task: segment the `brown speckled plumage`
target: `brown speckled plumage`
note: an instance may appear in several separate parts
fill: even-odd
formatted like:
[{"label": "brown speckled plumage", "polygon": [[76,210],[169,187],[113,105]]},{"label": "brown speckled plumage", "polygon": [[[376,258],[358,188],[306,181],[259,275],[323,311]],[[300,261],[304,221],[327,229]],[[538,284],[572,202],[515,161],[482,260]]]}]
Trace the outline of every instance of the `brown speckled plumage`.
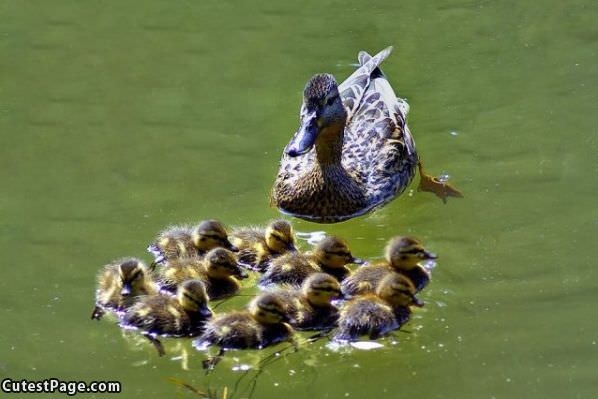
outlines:
[{"label": "brown speckled plumage", "polygon": [[[392,49],[388,48],[373,57],[360,53],[361,67],[344,82],[338,88],[346,116],[345,126],[335,133],[322,127],[314,147],[305,154],[292,157],[285,152],[281,160],[280,167],[272,192],[272,200],[282,211],[304,219],[319,222],[339,222],[365,213],[386,203],[402,192],[413,178],[418,160],[414,143],[406,123],[407,105],[397,98],[378,66],[390,53]],[[310,111],[310,103],[324,91],[337,90],[321,82],[327,75],[316,75],[306,88],[302,116]],[[327,160],[332,162],[321,162],[324,151]]]}]

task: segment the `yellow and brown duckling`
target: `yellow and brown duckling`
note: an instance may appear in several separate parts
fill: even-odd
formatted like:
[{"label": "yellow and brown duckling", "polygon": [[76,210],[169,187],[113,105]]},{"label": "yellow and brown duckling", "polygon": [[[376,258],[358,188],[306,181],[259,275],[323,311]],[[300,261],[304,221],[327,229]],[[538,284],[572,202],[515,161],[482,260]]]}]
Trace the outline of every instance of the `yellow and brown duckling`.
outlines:
[{"label": "yellow and brown duckling", "polygon": [[96,305],[90,318],[98,320],[104,315],[105,310],[109,310],[118,312],[123,311],[134,303],[140,296],[156,294],[159,289],[151,279],[146,265],[141,260],[134,258],[124,258],[112,262],[104,266],[97,276]]},{"label": "yellow and brown duckling", "polygon": [[157,279],[161,287],[168,291],[176,291],[178,285],[189,279],[197,279],[202,281],[206,286],[208,296],[212,300],[231,296],[237,294],[241,286],[238,279],[243,279],[248,277],[247,273],[239,267],[235,255],[229,250],[222,248],[214,248],[207,253],[203,259],[196,257],[180,258],[167,261],[164,266],[159,270]]},{"label": "yellow and brown duckling", "polygon": [[212,317],[212,313],[207,304],[208,298],[204,284],[198,280],[188,280],[179,286],[176,296],[160,294],[145,296],[127,310],[123,316],[121,322],[121,327],[140,330],[156,347],[160,355],[164,355],[164,350],[157,336],[185,337],[197,336],[202,332],[206,321]]},{"label": "yellow and brown duckling", "polygon": [[192,344],[200,350],[211,346],[218,346],[224,349],[244,349],[251,348],[258,349],[287,340],[291,340],[293,335],[293,328],[285,322],[288,320],[283,303],[274,295],[270,293],[264,293],[254,298],[250,303],[247,310],[237,311],[216,316],[206,324],[204,333]]},{"label": "yellow and brown duckling", "polygon": [[280,300],[286,308],[285,312],[290,317],[290,323],[294,328],[302,330],[313,329],[326,329],[334,326],[338,318],[338,311],[336,307],[331,304],[332,300],[341,296],[340,284],[336,278],[326,273],[314,273],[307,278],[300,289],[283,289],[273,292]]},{"label": "yellow and brown duckling", "polygon": [[366,335],[371,339],[376,339],[385,335],[394,330],[398,329],[409,320],[411,313],[410,306],[424,306],[415,296],[415,288],[408,278],[400,274],[392,272],[382,279],[375,294],[368,294],[359,296],[346,303],[341,309],[338,321],[338,326],[333,339],[337,341],[355,341],[361,336]]},{"label": "yellow and brown duckling", "polygon": [[285,284],[289,285],[300,286],[311,274],[324,271],[340,280],[344,279],[351,271],[345,266],[350,263],[363,264],[362,260],[354,257],[351,252],[345,240],[335,237],[327,237],[321,241],[316,245],[311,253],[289,253],[275,259],[271,263],[258,283],[262,286],[266,286],[274,284]]},{"label": "yellow and brown duckling", "polygon": [[204,255],[210,250],[214,248],[220,247],[234,251],[238,250],[229,240],[227,232],[222,223],[216,220],[207,220],[202,222],[195,227],[183,226],[176,226],[170,227],[159,233],[154,243],[149,246],[148,250],[155,258],[154,265],[163,263],[168,260],[196,256],[200,257]]},{"label": "yellow and brown duckling", "polygon": [[239,250],[239,260],[250,268],[259,271],[264,271],[272,259],[289,252],[296,252],[294,231],[291,224],[285,220],[280,219],[272,221],[265,230],[257,228],[244,228],[233,231],[231,235],[234,244]]},{"label": "yellow and brown duckling", "polygon": [[419,263],[426,260],[437,259],[436,255],[426,250],[423,246],[417,239],[410,237],[394,237],[388,244],[385,251],[385,261],[380,264],[362,267],[358,269],[349,277],[344,280],[341,285],[344,296],[351,296],[375,292],[378,285],[383,278],[388,274],[394,271],[402,274],[409,278],[415,287],[417,292],[421,291],[429,282],[430,278],[429,274]]},{"label": "yellow and brown duckling", "polygon": [[323,271],[335,277],[340,282],[350,275],[352,271],[345,265],[350,264],[361,265],[365,263],[362,259],[357,258],[353,256],[347,242],[339,237],[331,236],[325,238],[316,245],[313,251],[313,258]]}]

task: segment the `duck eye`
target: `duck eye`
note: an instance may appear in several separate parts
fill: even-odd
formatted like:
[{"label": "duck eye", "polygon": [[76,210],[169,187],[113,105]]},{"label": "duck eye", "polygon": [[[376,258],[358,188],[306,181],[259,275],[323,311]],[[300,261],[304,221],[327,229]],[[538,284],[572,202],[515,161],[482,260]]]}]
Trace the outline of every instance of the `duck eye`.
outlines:
[{"label": "duck eye", "polygon": [[334,103],[336,96],[332,96],[334,97],[329,97],[326,102],[327,105],[330,106]]}]

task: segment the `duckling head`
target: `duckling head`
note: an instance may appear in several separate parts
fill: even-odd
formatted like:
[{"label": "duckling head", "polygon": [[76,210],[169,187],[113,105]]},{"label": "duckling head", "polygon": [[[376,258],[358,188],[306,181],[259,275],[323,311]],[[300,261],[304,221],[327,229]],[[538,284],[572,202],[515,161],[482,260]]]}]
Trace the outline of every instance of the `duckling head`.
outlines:
[{"label": "duckling head", "polygon": [[341,288],[337,279],[330,275],[325,273],[314,273],[305,280],[302,286],[302,293],[307,299],[309,303],[315,306],[329,306],[332,299],[341,297]]},{"label": "duckling head", "polygon": [[433,259],[437,259],[437,255],[427,251],[417,239],[405,236],[403,237],[396,237],[390,240],[385,251],[385,257],[388,263],[394,268],[400,270],[409,270],[415,267],[421,261]]},{"label": "duckling head", "polygon": [[300,113],[300,126],[292,140],[285,149],[286,154],[292,157],[300,156],[308,152],[315,144],[319,136],[327,136],[328,132],[332,132],[337,133],[339,129],[343,127],[346,121],[347,115],[341,99],[339,95],[337,82],[333,76],[329,74],[317,74],[310,79],[304,88],[303,101]]},{"label": "duckling head", "polygon": [[208,318],[212,316],[212,313],[208,306],[208,298],[205,286],[200,280],[188,280],[179,286],[177,293],[177,299],[180,305],[187,311],[193,313],[200,313],[203,317]]},{"label": "duckling head", "polygon": [[337,237],[330,236],[325,238],[316,245],[313,252],[317,262],[324,267],[333,268],[342,268],[347,264],[353,263],[356,264],[363,264],[364,261],[353,256],[346,241]]},{"label": "duckling head", "polygon": [[393,306],[416,306],[420,307],[424,305],[424,303],[415,297],[415,288],[412,282],[406,277],[398,273],[391,273],[381,281],[376,291],[377,295],[389,303]]},{"label": "duckling head", "polygon": [[205,266],[208,275],[213,278],[225,278],[232,276],[242,279],[249,277],[244,270],[240,268],[235,255],[229,250],[222,248],[214,248],[205,255]]},{"label": "duckling head", "polygon": [[229,241],[226,229],[224,227],[218,220],[207,220],[200,223],[198,226],[193,229],[192,236],[193,244],[199,251],[206,252],[214,248],[221,247],[235,252],[239,250]]},{"label": "duckling head", "polygon": [[285,308],[281,301],[273,294],[265,293],[254,298],[250,303],[248,307],[250,313],[255,320],[263,324],[275,324],[288,321],[288,316],[286,315]]},{"label": "duckling head", "polygon": [[269,224],[266,230],[265,235],[266,244],[270,250],[276,253],[281,254],[288,252],[295,252],[296,250],[293,229],[290,223],[285,220],[280,219],[274,221]]},{"label": "duckling head", "polygon": [[142,262],[136,259],[128,259],[121,263],[118,270],[122,288],[121,289],[121,296],[133,296],[139,294],[147,282],[146,280],[147,276],[146,272],[147,268]]}]

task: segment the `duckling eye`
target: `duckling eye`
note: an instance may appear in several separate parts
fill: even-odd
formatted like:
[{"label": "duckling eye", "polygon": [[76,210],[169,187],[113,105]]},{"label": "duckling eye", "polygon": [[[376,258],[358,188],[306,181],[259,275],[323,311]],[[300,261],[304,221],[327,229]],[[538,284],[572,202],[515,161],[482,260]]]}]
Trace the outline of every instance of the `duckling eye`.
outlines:
[{"label": "duckling eye", "polygon": [[327,106],[331,106],[334,102],[336,98],[336,96],[332,96],[327,99],[326,104]]}]

